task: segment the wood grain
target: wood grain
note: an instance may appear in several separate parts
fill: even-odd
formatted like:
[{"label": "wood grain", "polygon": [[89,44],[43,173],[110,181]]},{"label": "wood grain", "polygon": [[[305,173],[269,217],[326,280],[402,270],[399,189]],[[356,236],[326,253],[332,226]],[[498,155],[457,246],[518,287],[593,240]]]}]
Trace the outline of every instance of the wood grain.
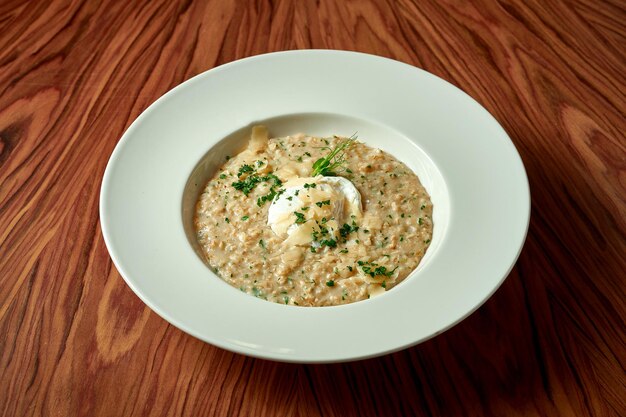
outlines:
[{"label": "wood grain", "polygon": [[[383,1],[169,1],[5,0],[0,3],[0,399],[0,416],[115,416],[244,415],[265,416],[586,416],[626,416],[626,79],[626,5],[619,0]],[[476,313],[449,331],[419,346],[377,359],[344,364],[311,366],[282,364],[248,358],[207,345],[175,329],[146,308],[124,283],[108,257],[99,226],[98,193],[106,162],[120,136],[138,114],[167,90],[196,74],[226,62],[259,53],[298,48],[324,48],[354,50],[386,56],[421,67],[461,87],[494,114],[512,138],[526,164],[533,198],[530,231],[519,262],[499,291]]]}]

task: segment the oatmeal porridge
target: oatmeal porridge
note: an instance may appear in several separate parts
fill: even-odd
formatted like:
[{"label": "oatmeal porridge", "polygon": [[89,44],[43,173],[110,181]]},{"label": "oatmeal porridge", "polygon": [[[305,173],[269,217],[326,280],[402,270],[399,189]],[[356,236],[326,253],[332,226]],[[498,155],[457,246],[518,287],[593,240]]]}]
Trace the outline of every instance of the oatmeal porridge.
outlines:
[{"label": "oatmeal porridge", "polygon": [[322,138],[301,134],[270,139],[266,127],[256,126],[246,149],[237,155],[228,158],[203,189],[196,206],[195,223],[198,241],[208,264],[224,281],[246,293],[273,302],[302,306],[324,306],[345,304],[373,297],[390,290],[410,274],[418,265],[430,243],[433,228],[431,200],[416,175],[404,164],[386,152],[369,147],[355,139],[337,136]]}]

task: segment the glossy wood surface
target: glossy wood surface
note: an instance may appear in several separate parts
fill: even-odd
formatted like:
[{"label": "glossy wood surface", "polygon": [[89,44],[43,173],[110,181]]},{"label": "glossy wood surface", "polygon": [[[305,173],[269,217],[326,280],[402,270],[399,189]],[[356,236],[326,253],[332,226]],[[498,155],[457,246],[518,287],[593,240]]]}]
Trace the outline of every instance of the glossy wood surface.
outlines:
[{"label": "glossy wood surface", "polygon": [[[0,416],[198,416],[202,415],[301,416],[626,416],[626,79],[626,4],[620,0],[384,1],[174,1],[2,0],[0,12]],[[486,304],[462,323],[428,342],[388,356],[354,363],[315,366],[286,364],[248,358],[210,346],[179,331],[146,308],[122,280],[108,256],[99,225],[98,202],[101,179],[108,158],[126,127],[155,99],[184,80],[223,63],[259,53],[298,48],[325,48],[355,50],[389,57],[418,66],[459,86],[486,107],[510,134],[527,168],[532,194],[532,217],[527,241],[519,261],[504,284]]]}]

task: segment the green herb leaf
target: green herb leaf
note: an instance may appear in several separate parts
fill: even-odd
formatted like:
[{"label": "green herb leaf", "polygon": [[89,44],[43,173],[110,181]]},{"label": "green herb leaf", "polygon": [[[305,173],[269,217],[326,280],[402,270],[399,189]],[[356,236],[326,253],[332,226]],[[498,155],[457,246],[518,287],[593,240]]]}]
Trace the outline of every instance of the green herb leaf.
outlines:
[{"label": "green herb leaf", "polygon": [[359,230],[359,228],[353,220],[351,225],[345,224],[340,228],[340,234],[342,238],[346,239],[350,233],[355,232]]},{"label": "green herb leaf", "polygon": [[321,246],[327,246],[333,248],[337,246],[337,241],[334,239],[324,239],[326,240],[321,240],[320,243]]},{"label": "green herb leaf", "polygon": [[241,166],[238,172],[238,176],[240,177],[245,173],[249,173],[254,172],[254,169],[251,165],[245,164]]},{"label": "green herb leaf", "polygon": [[[341,142],[324,157],[319,159],[313,164],[311,176],[314,177],[319,175],[328,176],[337,176],[336,170],[342,166],[345,162],[345,152],[355,141],[357,137],[355,132],[355,134]],[[328,141],[326,141],[327,145]]]},{"label": "green herb leaf", "polygon": [[390,277],[396,271],[397,267],[392,270],[388,271],[386,266],[379,266],[378,264],[371,262],[357,261],[357,263],[361,268],[365,274],[372,276],[370,277],[383,276]]},{"label": "green herb leaf", "polygon": [[247,196],[256,186],[260,181],[261,183],[261,178],[255,175],[250,175],[245,180],[233,182],[231,185],[236,189],[243,192]]}]

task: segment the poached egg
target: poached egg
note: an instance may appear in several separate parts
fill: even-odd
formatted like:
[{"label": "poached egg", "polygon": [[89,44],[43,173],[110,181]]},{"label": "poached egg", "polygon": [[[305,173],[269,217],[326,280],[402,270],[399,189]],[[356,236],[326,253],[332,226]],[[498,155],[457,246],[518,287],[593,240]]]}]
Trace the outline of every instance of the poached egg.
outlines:
[{"label": "poached egg", "polygon": [[295,178],[284,184],[284,191],[271,202],[268,213],[268,224],[274,233],[285,238],[285,244],[301,246],[302,245],[321,246],[320,241],[338,239],[340,234],[339,229],[345,224],[351,224],[354,219],[361,217],[362,213],[360,193],[350,181],[343,177],[332,177],[319,176]]}]

